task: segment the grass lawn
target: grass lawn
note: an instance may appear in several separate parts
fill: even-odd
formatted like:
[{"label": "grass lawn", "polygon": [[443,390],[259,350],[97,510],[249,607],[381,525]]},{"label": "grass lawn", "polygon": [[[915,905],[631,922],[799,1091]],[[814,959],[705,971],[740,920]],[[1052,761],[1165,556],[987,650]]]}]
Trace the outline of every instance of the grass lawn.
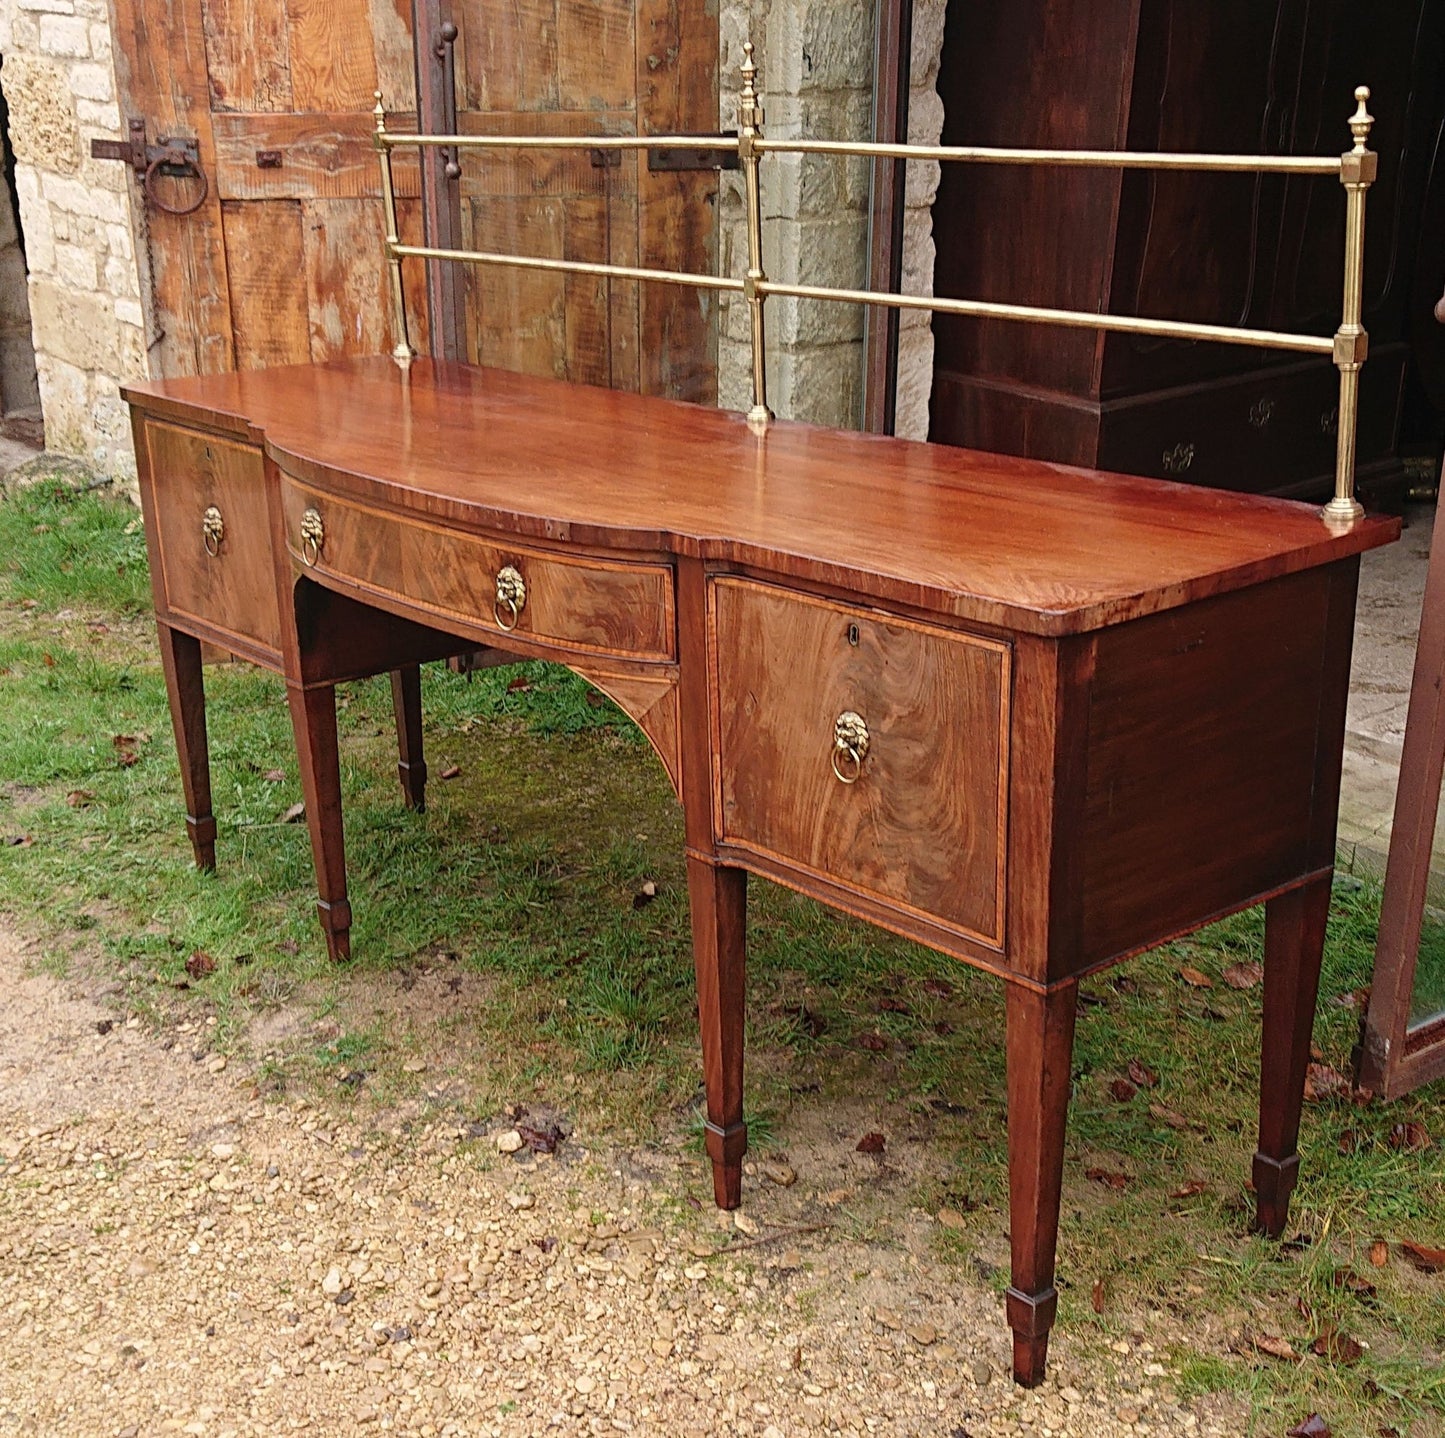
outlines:
[{"label": "grass lawn", "polygon": [[[160,1026],[215,1018],[215,1043],[261,1059],[263,1087],[352,1104],[398,1091],[411,1038],[385,1023],[313,1025],[290,1046],[260,1042],[267,1014],[301,1005],[310,1019],[344,1013],[348,988],[444,962],[485,977],[489,1002],[448,1017],[485,1049],[466,1092],[478,1118],[523,1090],[566,1108],[616,1143],[687,1142],[699,1079],[679,812],[651,750],[620,714],[565,671],[534,663],[464,679],[431,665],[423,683],[431,782],[427,814],[411,816],[400,805],[386,681],[348,685],[340,701],[355,960],[345,971],[329,969],[315,916],[306,826],[283,821],[300,792],[280,682],[239,664],[206,671],[220,870],[208,877],[191,868],[137,513],[113,501],[44,485],[0,503],[0,905],[24,930],[46,936],[48,961],[120,984],[124,1005]],[[1281,1435],[1316,1410],[1338,1434],[1440,1433],[1445,1416],[1445,1275],[1421,1272],[1399,1245],[1445,1248],[1445,1085],[1392,1105],[1327,1094],[1307,1104],[1291,1243],[1270,1245],[1246,1234],[1257,1081],[1262,913],[1252,911],[1088,983],[1079,1017],[1060,1250],[1061,1324],[1089,1347],[1144,1334],[1178,1371],[1181,1392],[1247,1394],[1258,1432]],[[860,1097],[927,1116],[934,1161],[904,1201],[962,1216],[936,1240],[966,1281],[1006,1284],[997,1262],[1007,1225],[1001,987],[963,967],[757,880],[750,908],[749,1106],[756,1146],[791,1148],[804,1121]],[[1321,1064],[1346,1072],[1359,1020],[1351,995],[1369,981],[1379,893],[1349,880],[1337,885],[1316,1036]],[[216,963],[205,977],[186,972],[198,951]]]}]

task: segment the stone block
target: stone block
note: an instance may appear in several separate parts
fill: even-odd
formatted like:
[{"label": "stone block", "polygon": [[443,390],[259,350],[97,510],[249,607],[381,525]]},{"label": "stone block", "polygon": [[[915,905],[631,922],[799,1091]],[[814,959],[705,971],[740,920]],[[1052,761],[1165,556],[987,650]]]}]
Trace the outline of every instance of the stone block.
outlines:
[{"label": "stone block", "polygon": [[910,327],[900,333],[898,372],[896,434],[902,438],[923,440],[928,438],[929,410],[933,380],[934,339],[931,325]]},{"label": "stone block", "polygon": [[61,283],[73,289],[87,291],[96,289],[97,280],[97,261],[93,251],[74,244],[67,243],[56,246],[55,265],[55,276]]},{"label": "stone block", "polygon": [[15,0],[15,7],[18,11],[39,14],[73,15],[75,11],[74,0]]},{"label": "stone block", "polygon": [[122,129],[119,106],[116,101],[98,102],[85,99],[76,99],[76,115],[78,123],[84,128],[102,133],[95,138],[112,138]]},{"label": "stone block", "polygon": [[131,298],[138,295],[138,277],[133,263],[119,256],[111,255],[105,259],[103,275],[105,290],[112,296],[118,298]]},{"label": "stone block", "polygon": [[937,80],[943,45],[947,0],[914,0],[911,57],[911,79],[914,86],[925,85],[933,89]]},{"label": "stone block", "polygon": [[37,347],[36,363],[47,447],[60,453],[82,456],[88,452],[90,424],[90,397],[88,376],[85,371]]},{"label": "stone block", "polygon": [[123,191],[97,188],[75,179],[47,173],[42,180],[42,188],[45,198],[57,211],[107,222],[123,223],[129,220],[129,209],[127,197]]},{"label": "stone block", "polygon": [[17,161],[47,171],[72,173],[78,168],[79,148],[75,128],[74,100],[70,94],[64,67],[31,54],[7,54],[2,74],[9,113],[10,134]]},{"label": "stone block", "polygon": [[32,279],[30,297],[33,329],[37,350],[79,370],[118,373],[119,353],[116,322],[110,300],[100,295],[76,293],[48,277]]},{"label": "stone block", "polygon": [[66,59],[88,59],[90,55],[89,24],[84,18],[71,15],[50,15],[41,16],[39,23],[39,48],[41,54]]},{"label": "stone block", "polygon": [[75,64],[69,68],[69,81],[71,92],[77,99],[99,102],[111,102],[115,97],[113,80],[110,64],[90,62]]},{"label": "stone block", "polygon": [[108,21],[93,21],[90,25],[89,30],[91,54],[95,60],[108,62],[112,55],[111,27]]},{"label": "stone block", "polygon": [[139,300],[134,298],[117,298],[114,303],[114,313],[119,322],[140,329],[144,323],[144,316]]}]

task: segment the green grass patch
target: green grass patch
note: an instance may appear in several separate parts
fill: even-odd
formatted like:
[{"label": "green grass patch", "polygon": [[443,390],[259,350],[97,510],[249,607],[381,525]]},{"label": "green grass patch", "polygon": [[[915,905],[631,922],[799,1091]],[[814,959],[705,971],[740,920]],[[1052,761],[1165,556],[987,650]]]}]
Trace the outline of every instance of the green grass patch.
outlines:
[{"label": "green grass patch", "polygon": [[[517,1098],[565,1106],[617,1141],[697,1142],[698,1061],[680,813],[654,755],[619,711],[563,669],[532,663],[463,678],[429,665],[423,687],[431,781],[426,815],[405,813],[397,789],[389,689],[383,679],[345,686],[338,706],[356,961],[338,973],[323,958],[305,825],[282,822],[300,792],[281,683],[240,664],[206,669],[219,871],[201,876],[191,866],[164,690],[145,607],[148,590],[136,513],[122,504],[39,487],[0,506],[0,839],[0,904],[47,944],[52,968],[78,954],[124,985],[126,1007],[157,1018],[215,1016],[214,1043],[252,1049],[264,1092],[306,1085],[363,1101],[375,1074],[420,1055],[428,1072],[377,1092],[422,1092],[439,1069],[466,1073],[471,1106],[484,1115]],[[1083,1351],[1141,1332],[1176,1367],[1183,1392],[1242,1394],[1260,1433],[1281,1434],[1317,1408],[1338,1435],[1442,1430],[1445,1277],[1421,1275],[1398,1255],[1404,1239],[1445,1248],[1445,1095],[1440,1084],[1397,1104],[1310,1103],[1302,1129],[1303,1170],[1286,1247],[1250,1237],[1247,1181],[1257,1102],[1260,989],[1232,989],[1225,970],[1262,957],[1262,914],[1252,911],[1088,982],[1078,1022],[1059,1263],[1062,1325]],[[880,1188],[879,1211],[948,1205],[967,1215],[962,1229],[939,1229],[938,1254],[970,1281],[1005,1282],[1007,1200],[1002,991],[993,979],[756,880],[749,908],[749,1110],[755,1149],[793,1150],[805,1121],[844,1103],[888,1114],[890,1152],[911,1125],[932,1156],[914,1191]],[[1335,895],[1315,1039],[1324,1062],[1347,1070],[1359,1015],[1335,1000],[1369,981],[1379,897],[1371,886],[1341,885]],[[420,980],[467,997],[431,1008],[424,1033],[404,1011],[411,984]],[[1369,1346],[1348,1366],[1308,1352],[1331,1326]],[[1419,1122],[1434,1144],[1414,1152],[1393,1141],[1397,1124]],[[1259,1334],[1287,1339],[1302,1360],[1271,1359],[1251,1345]],[[1388,1267],[1371,1268],[1367,1250],[1379,1238],[1392,1245]],[[1118,1098],[1131,1064],[1154,1081]],[[197,950],[216,960],[209,977],[187,973]],[[1088,1179],[1089,1168],[1125,1175],[1119,1189]],[[1180,979],[1186,965],[1212,980],[1202,989]],[[1347,1269],[1375,1291],[1340,1280]],[[638,904],[644,879],[659,893]]]}]

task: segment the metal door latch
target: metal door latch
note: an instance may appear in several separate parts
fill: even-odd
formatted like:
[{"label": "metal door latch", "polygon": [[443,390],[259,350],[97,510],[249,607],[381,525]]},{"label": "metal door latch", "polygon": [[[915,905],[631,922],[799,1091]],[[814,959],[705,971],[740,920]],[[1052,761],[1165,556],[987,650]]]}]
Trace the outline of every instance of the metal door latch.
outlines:
[{"label": "metal door latch", "polygon": [[[198,142],[194,137],[160,136],[154,145],[147,142],[145,120],[133,118],[128,121],[127,139],[118,141],[95,139],[91,142],[91,158],[121,161],[129,165],[141,181],[147,200],[160,210],[175,215],[187,215],[200,208],[209,195],[209,182],[200,164]],[[200,189],[187,203],[173,204],[160,193],[156,182],[162,177],[198,180]]]}]

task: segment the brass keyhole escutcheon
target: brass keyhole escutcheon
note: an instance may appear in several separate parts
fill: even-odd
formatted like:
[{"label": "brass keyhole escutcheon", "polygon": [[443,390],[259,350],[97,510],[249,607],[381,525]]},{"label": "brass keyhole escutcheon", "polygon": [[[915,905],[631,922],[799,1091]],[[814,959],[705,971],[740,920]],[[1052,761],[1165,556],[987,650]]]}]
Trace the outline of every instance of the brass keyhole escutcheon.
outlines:
[{"label": "brass keyhole escutcheon", "polygon": [[518,626],[520,613],[526,602],[526,585],[521,573],[514,566],[506,566],[497,574],[494,607],[494,618],[501,629],[510,632]]},{"label": "brass keyhole escutcheon", "polygon": [[314,508],[309,508],[304,511],[300,521],[301,551],[303,562],[309,567],[314,567],[318,561],[325,538],[324,525],[320,513]]},{"label": "brass keyhole escutcheon", "polygon": [[202,519],[203,544],[207,554],[213,558],[218,557],[224,539],[225,527],[222,514],[216,506],[212,505],[205,509]]},{"label": "brass keyhole escutcheon", "polygon": [[862,768],[870,743],[870,737],[866,721],[854,711],[844,711],[835,722],[834,743],[831,756],[832,769],[838,780],[846,785],[856,784],[862,776]]}]

